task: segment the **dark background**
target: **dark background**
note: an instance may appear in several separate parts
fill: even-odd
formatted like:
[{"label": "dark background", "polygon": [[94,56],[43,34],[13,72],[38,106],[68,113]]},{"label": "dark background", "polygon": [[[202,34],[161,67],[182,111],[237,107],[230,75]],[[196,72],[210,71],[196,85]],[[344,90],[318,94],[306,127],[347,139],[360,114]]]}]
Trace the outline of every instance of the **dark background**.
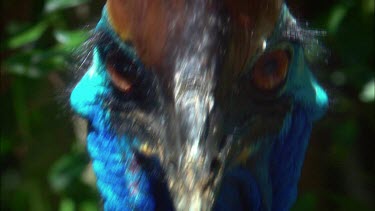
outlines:
[{"label": "dark background", "polygon": [[[83,135],[79,132],[80,120],[73,117],[68,105],[68,94],[76,79],[72,70],[79,69],[78,55],[83,53],[78,50],[99,18],[104,1],[84,0],[15,0],[1,2],[1,18],[0,22],[1,36],[1,85],[0,89],[1,143],[1,210],[54,210],[69,211],[74,210],[87,211],[98,210],[100,201],[95,190],[95,180],[88,167],[89,160],[85,152]],[[310,28],[324,31],[326,35],[321,37],[322,46],[318,58],[313,65],[318,79],[328,91],[330,98],[330,108],[326,116],[315,125],[303,169],[298,198],[293,210],[374,210],[375,170],[375,160],[373,155],[375,149],[374,62],[374,0],[289,0],[289,6],[301,24]]]}]

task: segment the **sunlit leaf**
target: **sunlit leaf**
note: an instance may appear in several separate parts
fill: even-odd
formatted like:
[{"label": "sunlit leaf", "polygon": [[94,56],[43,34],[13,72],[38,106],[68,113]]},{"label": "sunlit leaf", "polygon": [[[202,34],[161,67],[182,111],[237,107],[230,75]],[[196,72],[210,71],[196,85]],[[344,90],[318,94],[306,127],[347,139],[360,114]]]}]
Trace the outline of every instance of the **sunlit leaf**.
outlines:
[{"label": "sunlit leaf", "polygon": [[69,198],[65,198],[61,200],[60,205],[59,211],[74,211],[75,209],[75,204],[73,200]]},{"label": "sunlit leaf", "polygon": [[89,35],[90,34],[86,31],[80,30],[69,31],[63,30],[56,30],[54,33],[55,40],[56,39],[59,43],[59,44],[57,48],[63,50],[71,50],[78,47],[81,44],[86,40],[88,39]]},{"label": "sunlit leaf", "polygon": [[360,100],[363,102],[370,103],[368,102],[373,102],[375,98],[375,81],[373,78],[372,80],[365,84],[359,96]]},{"label": "sunlit leaf", "polygon": [[374,11],[375,1],[373,0],[363,0],[362,3],[362,9],[365,14],[370,15],[374,15]]},{"label": "sunlit leaf", "polygon": [[16,35],[8,40],[6,44],[7,47],[12,49],[20,47],[24,45],[35,41],[39,39],[47,28],[48,24],[47,22],[40,22],[34,26],[17,35]]},{"label": "sunlit leaf", "polygon": [[46,12],[52,12],[57,10],[64,9],[77,6],[84,3],[88,2],[90,0],[48,0],[46,4],[45,3],[45,8],[44,8]]}]

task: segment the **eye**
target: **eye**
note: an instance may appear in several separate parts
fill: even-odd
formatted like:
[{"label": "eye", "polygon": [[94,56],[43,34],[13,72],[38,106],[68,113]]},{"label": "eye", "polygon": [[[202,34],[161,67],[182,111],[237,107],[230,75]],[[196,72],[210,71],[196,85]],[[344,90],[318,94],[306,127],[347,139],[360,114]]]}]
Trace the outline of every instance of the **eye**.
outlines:
[{"label": "eye", "polygon": [[133,62],[128,59],[125,58],[118,53],[113,52],[109,52],[107,56],[106,61],[106,69],[108,73],[109,74],[113,84],[118,90],[124,93],[129,93],[132,89],[135,83],[136,79],[134,72],[136,71],[135,66],[136,66]]},{"label": "eye", "polygon": [[110,76],[115,87],[119,89],[121,91],[126,93],[130,91],[133,85],[133,84],[129,79],[124,76],[120,74],[116,67],[117,66],[110,63],[106,63],[106,68]]},{"label": "eye", "polygon": [[127,54],[123,49],[115,48],[111,49],[103,56],[106,70],[111,80],[111,84],[114,88],[114,95],[118,99],[126,101],[138,102],[142,102],[146,104],[155,100],[156,94],[156,86],[154,83],[155,76],[153,74],[150,70],[145,68],[142,63],[131,55]]},{"label": "eye", "polygon": [[287,75],[289,63],[290,56],[288,52],[284,50],[274,50],[276,51],[269,52],[261,56],[257,61],[254,66],[251,74],[251,78],[253,83],[256,88],[266,91],[270,91],[280,86],[284,81]]}]

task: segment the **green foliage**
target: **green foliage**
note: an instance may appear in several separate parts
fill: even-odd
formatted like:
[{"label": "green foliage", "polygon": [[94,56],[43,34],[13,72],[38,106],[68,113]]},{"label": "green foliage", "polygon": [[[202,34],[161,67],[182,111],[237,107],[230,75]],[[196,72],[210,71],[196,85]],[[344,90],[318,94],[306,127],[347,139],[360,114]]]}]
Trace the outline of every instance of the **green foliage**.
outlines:
[{"label": "green foliage", "polygon": [[[100,201],[97,196],[93,182],[87,181],[85,174],[90,174],[89,167],[89,161],[83,143],[79,145],[72,128],[73,122],[67,106],[67,91],[70,82],[64,79],[73,77],[69,74],[71,65],[66,63],[74,60],[73,54],[89,36],[89,30],[83,30],[83,26],[93,18],[90,14],[82,14],[81,10],[94,11],[92,15],[97,16],[97,11],[90,7],[89,0],[51,0],[47,1],[39,0],[30,1],[26,0],[19,0],[11,4],[1,7],[5,22],[4,34],[0,34],[3,41],[1,45],[1,87],[0,94],[1,107],[0,111],[1,121],[1,210],[80,210],[84,211],[97,210]],[[20,8],[16,5],[24,5],[25,9]]]},{"label": "green foliage", "polygon": [[323,37],[327,51],[325,63],[316,68],[321,70],[315,73],[328,91],[331,99],[330,108],[328,113],[323,120],[317,123],[314,128],[303,172],[299,197],[293,210],[374,210],[374,187],[375,169],[373,163],[373,155],[375,131],[375,117],[374,102],[375,98],[374,75],[374,0],[347,0],[337,1],[332,4],[322,0],[305,2],[306,11],[316,11],[309,19],[314,21],[310,24],[315,28],[322,28],[327,32],[327,36]]},{"label": "green foliage", "polygon": [[[95,178],[92,173],[81,134],[74,133],[81,124],[76,119],[72,120],[67,101],[68,89],[73,85],[71,71],[72,63],[79,63],[71,57],[89,36],[89,32],[85,25],[97,22],[104,1],[76,0],[17,0],[2,3],[1,65],[0,111],[1,121],[1,153],[1,210],[51,210],[70,211],[74,210],[89,211],[99,210],[100,201],[95,190]],[[311,28],[323,30],[328,34],[322,38],[327,53],[319,55],[324,64],[314,65],[318,79],[324,84],[330,94],[331,103],[328,115],[315,125],[302,175],[299,198],[293,210],[370,210],[374,208],[375,170],[373,163],[373,155],[375,131],[374,90],[374,0],[346,0],[334,1],[318,0],[298,1],[289,0],[289,4],[299,20],[309,20]],[[312,49],[311,53],[316,54],[322,49]]]}]

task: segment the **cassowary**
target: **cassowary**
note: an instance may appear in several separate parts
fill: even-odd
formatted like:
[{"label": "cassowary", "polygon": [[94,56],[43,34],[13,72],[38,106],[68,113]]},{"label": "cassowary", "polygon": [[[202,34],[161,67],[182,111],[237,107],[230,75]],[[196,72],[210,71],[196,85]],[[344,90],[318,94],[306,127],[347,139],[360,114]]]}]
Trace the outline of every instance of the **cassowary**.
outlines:
[{"label": "cassowary", "polygon": [[327,106],[327,96],[312,74],[305,56],[306,43],[314,38],[314,33],[301,28],[281,0],[108,0],[103,10],[102,16],[93,33],[93,57],[91,66],[72,91],[70,100],[73,110],[89,121],[87,147],[97,179],[97,186],[102,198],[104,210],[289,210],[296,198],[298,181],[313,121],[322,116]]}]

